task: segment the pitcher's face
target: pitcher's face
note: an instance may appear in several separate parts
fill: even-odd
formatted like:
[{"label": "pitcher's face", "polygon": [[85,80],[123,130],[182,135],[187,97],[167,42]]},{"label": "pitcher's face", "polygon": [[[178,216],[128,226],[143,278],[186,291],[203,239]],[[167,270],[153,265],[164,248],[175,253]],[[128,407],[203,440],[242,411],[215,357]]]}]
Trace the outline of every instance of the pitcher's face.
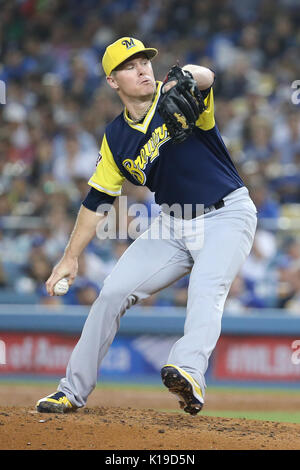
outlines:
[{"label": "pitcher's face", "polygon": [[155,91],[156,85],[151,62],[144,53],[139,53],[134,56],[123,63],[112,73],[110,77],[107,77],[108,82],[112,88],[116,89],[119,93],[121,98],[123,96],[129,98],[141,98],[149,96],[152,96]]}]

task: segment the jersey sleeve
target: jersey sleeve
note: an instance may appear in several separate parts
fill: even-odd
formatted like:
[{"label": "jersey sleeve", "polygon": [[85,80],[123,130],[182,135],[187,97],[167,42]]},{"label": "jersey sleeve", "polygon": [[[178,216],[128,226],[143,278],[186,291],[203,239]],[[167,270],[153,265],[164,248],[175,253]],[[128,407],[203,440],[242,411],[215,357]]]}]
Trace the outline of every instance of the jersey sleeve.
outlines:
[{"label": "jersey sleeve", "polygon": [[98,163],[95,171],[88,183],[92,187],[111,196],[120,196],[123,183],[125,178],[122,174],[115,162],[107,140],[106,135],[104,135],[100,149]]},{"label": "jersey sleeve", "polygon": [[206,106],[206,110],[201,114],[196,122],[196,126],[201,129],[204,130],[208,130],[212,129],[215,125],[214,110],[214,105],[213,88],[211,87],[204,100],[204,102]]},{"label": "jersey sleeve", "polygon": [[91,186],[90,190],[83,201],[82,200],[82,205],[86,207],[88,209],[94,212],[103,213],[108,212],[110,206],[114,203],[115,197],[109,195],[103,192],[101,192],[92,187]]}]

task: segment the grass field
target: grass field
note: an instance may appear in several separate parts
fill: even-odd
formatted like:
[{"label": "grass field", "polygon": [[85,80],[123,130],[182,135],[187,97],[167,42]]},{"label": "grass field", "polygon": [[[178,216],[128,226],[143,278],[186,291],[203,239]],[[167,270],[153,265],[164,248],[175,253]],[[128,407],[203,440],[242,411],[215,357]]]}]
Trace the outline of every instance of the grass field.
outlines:
[{"label": "grass field", "polygon": [[[229,418],[236,418],[266,421],[292,423],[300,423],[300,411],[298,412],[267,411],[265,412],[245,411],[228,410],[211,410],[207,411],[203,411],[200,416],[207,416]],[[180,410],[176,411],[168,409],[163,409],[159,411],[169,412],[180,413]]]},{"label": "grass field", "polygon": [[215,411],[211,410],[208,412],[203,412],[203,416],[215,416],[219,417],[242,418],[256,420],[260,420],[277,422],[281,422],[300,423],[300,412],[291,412],[273,411],[265,412],[243,411],[232,411],[228,410],[222,411]]}]

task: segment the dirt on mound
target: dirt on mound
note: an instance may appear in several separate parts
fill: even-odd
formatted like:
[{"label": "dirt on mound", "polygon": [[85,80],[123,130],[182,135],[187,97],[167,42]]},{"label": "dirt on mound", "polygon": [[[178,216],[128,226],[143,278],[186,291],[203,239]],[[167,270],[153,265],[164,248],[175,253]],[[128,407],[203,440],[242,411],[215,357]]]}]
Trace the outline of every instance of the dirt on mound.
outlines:
[{"label": "dirt on mound", "polygon": [[185,450],[219,449],[230,450],[247,449],[300,449],[300,425],[288,423],[278,423],[240,419],[209,417],[198,415],[194,417],[188,415],[163,412],[159,412],[153,409],[145,409],[113,407],[97,407],[81,409],[74,413],[64,414],[44,414],[38,413],[31,408],[9,407],[0,409],[0,449],[13,450],[35,449],[44,450],[74,449],[79,450]]},{"label": "dirt on mound", "polygon": [[91,395],[86,407],[69,414],[43,414],[35,412],[35,404],[38,399],[55,391],[46,385],[9,385],[1,384],[0,389],[0,450],[7,450],[175,450],[237,450],[300,449],[300,424],[282,423],[244,419],[212,417],[205,416],[205,410],[219,410],[299,410],[300,398],[298,394],[262,393],[253,392],[233,393],[229,391],[217,392],[209,391],[203,412],[194,417],[178,411],[177,400],[173,395],[164,390],[108,389],[97,387]]}]

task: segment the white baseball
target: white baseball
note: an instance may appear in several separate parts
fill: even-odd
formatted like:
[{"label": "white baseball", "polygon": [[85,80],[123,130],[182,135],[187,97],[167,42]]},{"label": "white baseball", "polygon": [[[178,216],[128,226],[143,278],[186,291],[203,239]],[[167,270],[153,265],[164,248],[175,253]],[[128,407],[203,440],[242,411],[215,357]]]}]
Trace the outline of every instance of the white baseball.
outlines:
[{"label": "white baseball", "polygon": [[68,280],[65,278],[63,278],[55,284],[54,289],[54,293],[56,296],[60,296],[64,295],[68,292],[69,288]]}]

